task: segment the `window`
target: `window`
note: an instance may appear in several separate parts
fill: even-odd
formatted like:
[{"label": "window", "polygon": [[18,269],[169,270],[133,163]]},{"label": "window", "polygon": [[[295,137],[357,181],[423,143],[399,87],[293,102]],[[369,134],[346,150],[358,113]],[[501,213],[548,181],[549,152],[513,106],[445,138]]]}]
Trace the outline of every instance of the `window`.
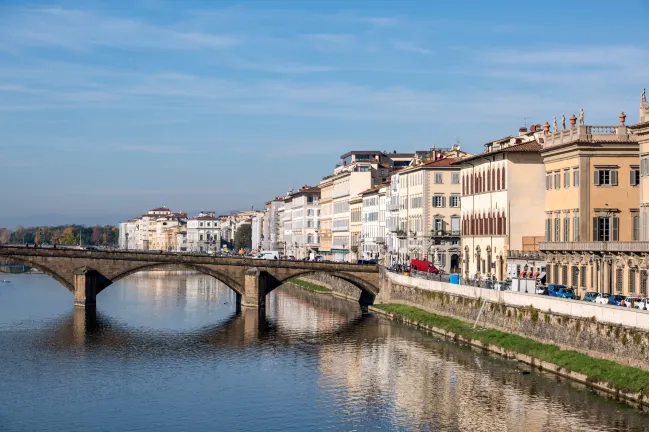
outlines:
[{"label": "window", "polygon": [[616,170],[595,170],[593,175],[595,185],[611,185],[613,186],[617,185],[617,174],[618,174]]},{"label": "window", "polygon": [[199,241],[203,241],[203,234],[200,234],[199,237]]},{"label": "window", "polygon": [[623,289],[623,269],[621,268],[617,268],[616,271],[616,292],[618,293],[622,293]]},{"label": "window", "polygon": [[577,266],[573,266],[571,267],[572,271],[572,284],[571,284],[574,288],[578,287],[579,272],[579,268]]},{"label": "window", "polygon": [[561,283],[564,285],[568,285],[568,267],[567,265],[563,265],[562,267],[561,265]]},{"label": "window", "polygon": [[633,186],[638,186],[640,183],[640,170],[638,169],[632,169],[630,172],[630,185]]},{"label": "window", "polygon": [[646,297],[647,293],[647,274],[648,276],[647,270],[640,270],[640,294],[644,297]]},{"label": "window", "polygon": [[432,206],[435,207],[439,208],[441,207],[445,207],[445,197],[441,195],[436,195],[432,197]]},{"label": "window", "polygon": [[573,170],[573,185],[574,187],[578,187],[579,185],[579,171],[580,170],[577,169]]},{"label": "window", "polygon": [[575,215],[577,216],[573,216],[573,241],[579,241],[579,216]]},{"label": "window", "polygon": [[561,176],[558,172],[554,174],[554,189],[560,189],[560,184]]},{"label": "window", "polygon": [[452,173],[452,184],[460,184],[460,174],[458,173]]},{"label": "window", "polygon": [[551,242],[552,240],[551,234],[552,232],[552,220],[551,218],[547,218],[546,220],[545,231],[545,241],[547,242]]},{"label": "window", "polygon": [[619,236],[618,237],[619,227],[619,217],[593,217],[593,241],[617,241]]},{"label": "window", "polygon": [[580,269],[580,282],[579,286],[584,289],[586,288],[586,266],[581,266]]},{"label": "window", "polygon": [[570,171],[568,170],[564,170],[564,188],[566,188],[566,189],[570,187]]},{"label": "window", "polygon": [[203,222],[199,222],[199,227],[203,227]]},{"label": "window", "polygon": [[555,219],[555,237],[554,241],[557,242],[561,241],[560,240],[560,233],[561,229],[560,224],[560,220],[557,216]]},{"label": "window", "polygon": [[436,172],[434,178],[434,183],[437,184],[442,184],[443,180],[442,173],[440,173]]},{"label": "window", "polygon": [[568,217],[566,217],[568,216],[564,217],[564,226],[563,241],[566,242],[570,241],[569,236],[570,229],[569,222],[570,221]]},{"label": "window", "polygon": [[639,235],[639,217],[638,215],[634,215],[633,218],[633,240],[636,241],[640,240]]},{"label": "window", "polygon": [[552,175],[551,173],[547,173],[546,176],[546,190],[551,190],[552,188]]},{"label": "window", "polygon": [[438,232],[443,230],[443,224],[444,226],[443,218],[435,218],[433,227],[434,231]]},{"label": "window", "polygon": [[460,235],[460,217],[456,216],[452,216],[454,217],[451,217],[451,234],[454,235]]},{"label": "window", "polygon": [[628,273],[628,279],[629,277],[628,285],[628,289],[629,293],[635,293],[636,291],[636,270],[633,268],[629,268]]},{"label": "window", "polygon": [[450,207],[456,207],[454,208],[460,207],[460,196],[458,195],[451,195],[450,200]]}]

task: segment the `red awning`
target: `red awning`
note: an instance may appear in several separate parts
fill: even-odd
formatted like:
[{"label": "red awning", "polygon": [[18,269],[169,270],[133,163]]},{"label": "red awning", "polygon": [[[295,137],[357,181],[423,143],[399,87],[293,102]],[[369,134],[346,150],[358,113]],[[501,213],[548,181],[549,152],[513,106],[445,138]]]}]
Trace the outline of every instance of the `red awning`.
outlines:
[{"label": "red awning", "polygon": [[534,272],[534,274],[532,276],[533,279],[535,279],[539,276],[540,272]]},{"label": "red awning", "polygon": [[521,271],[519,275],[519,278],[523,278],[525,273],[525,271]]},{"label": "red awning", "polygon": [[526,278],[530,278],[532,273],[531,271],[528,271],[525,276]]}]

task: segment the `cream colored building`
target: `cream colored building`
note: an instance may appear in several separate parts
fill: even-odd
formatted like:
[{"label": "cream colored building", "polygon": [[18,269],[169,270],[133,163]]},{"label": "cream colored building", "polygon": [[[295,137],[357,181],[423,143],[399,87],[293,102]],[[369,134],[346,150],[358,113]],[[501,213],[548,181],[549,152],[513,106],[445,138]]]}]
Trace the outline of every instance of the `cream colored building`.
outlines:
[{"label": "cream colored building", "polygon": [[363,219],[363,199],[361,195],[358,195],[349,199],[350,214],[350,236],[351,242],[350,253],[352,262],[362,258],[362,241]]},{"label": "cream colored building", "polygon": [[150,250],[162,251],[167,252],[177,251],[177,235],[183,232],[186,232],[186,214],[177,214],[171,213],[159,217],[153,222],[149,222],[149,227],[155,227],[150,238]]},{"label": "cream colored building", "polygon": [[[460,204],[461,195],[460,166],[453,163],[459,158],[467,156],[457,145],[450,149],[434,150],[429,154],[415,160],[411,166],[393,175],[390,190],[390,203],[398,202],[399,207],[396,234],[398,240],[399,262],[406,263],[413,259],[427,259],[448,273],[459,270],[461,221]],[[388,227],[394,228],[394,223],[390,220]]]},{"label": "cream colored building", "polygon": [[[546,166],[546,201],[545,242],[541,243],[541,250],[546,253],[548,281],[574,287],[581,296],[585,290],[615,294],[647,294],[647,263],[645,255],[649,245],[643,240],[646,235],[646,223],[640,212],[643,202],[641,191],[644,176],[641,167],[641,150],[636,133],[641,138],[647,126],[640,123],[630,128],[625,126],[626,115],[621,112],[617,126],[596,126],[576,125],[576,116],[571,116],[571,128],[547,133],[541,154]],[[644,119],[642,101],[640,120]]]},{"label": "cream colored building", "polygon": [[323,179],[319,185],[321,193],[320,204],[319,252],[325,260],[332,260],[332,253],[331,249],[332,241],[333,204],[333,180],[331,175]]},{"label": "cream colored building", "polygon": [[524,238],[542,236],[544,231],[544,188],[545,170],[540,153],[542,146],[538,139],[543,136],[542,130],[534,125],[529,132],[522,127],[517,135],[486,143],[486,152],[463,158],[457,162],[461,167],[461,236],[463,276],[470,279],[475,278],[495,277],[499,280],[504,280],[506,276],[506,258],[510,250],[522,251]]}]

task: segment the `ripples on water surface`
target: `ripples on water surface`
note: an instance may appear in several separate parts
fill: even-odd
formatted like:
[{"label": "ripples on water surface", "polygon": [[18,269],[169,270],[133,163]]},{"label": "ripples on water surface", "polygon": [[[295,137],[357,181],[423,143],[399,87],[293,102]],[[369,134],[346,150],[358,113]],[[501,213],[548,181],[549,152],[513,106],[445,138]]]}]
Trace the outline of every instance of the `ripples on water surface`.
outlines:
[{"label": "ripples on water surface", "polygon": [[363,315],[353,303],[284,286],[269,295],[265,318],[247,309],[237,313],[233,292],[209,276],[180,272],[138,273],[108,288],[99,296],[96,317],[72,310],[72,294],[45,275],[12,275],[13,284],[0,284],[0,431],[249,431],[370,430],[509,431],[649,431],[649,415],[599,396],[581,386],[538,373],[519,375],[517,365],[369,315]]}]

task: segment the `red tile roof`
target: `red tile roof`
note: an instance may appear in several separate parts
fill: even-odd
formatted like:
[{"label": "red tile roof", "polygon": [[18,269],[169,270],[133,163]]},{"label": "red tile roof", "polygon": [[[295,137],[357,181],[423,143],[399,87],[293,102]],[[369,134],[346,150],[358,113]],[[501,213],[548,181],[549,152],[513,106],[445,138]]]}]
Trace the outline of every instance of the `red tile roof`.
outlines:
[{"label": "red tile roof", "polygon": [[169,211],[169,208],[162,206],[164,207],[160,207],[149,210],[150,212],[157,211]]},{"label": "red tile roof", "polygon": [[500,153],[517,152],[540,152],[543,148],[542,144],[536,141],[532,141],[530,142],[513,145],[508,147],[478,154],[459,159],[452,164],[455,165],[459,165],[464,162],[481,158],[484,156],[492,155]]},{"label": "red tile roof", "polygon": [[215,216],[194,216],[196,217],[192,217],[191,220],[202,220],[207,221],[205,220],[215,221],[213,220],[218,220],[220,219]]},{"label": "red tile roof", "polygon": [[455,163],[456,158],[443,158],[441,159],[428,161],[419,166],[432,167],[438,168],[451,167],[453,163],[454,161]]}]

